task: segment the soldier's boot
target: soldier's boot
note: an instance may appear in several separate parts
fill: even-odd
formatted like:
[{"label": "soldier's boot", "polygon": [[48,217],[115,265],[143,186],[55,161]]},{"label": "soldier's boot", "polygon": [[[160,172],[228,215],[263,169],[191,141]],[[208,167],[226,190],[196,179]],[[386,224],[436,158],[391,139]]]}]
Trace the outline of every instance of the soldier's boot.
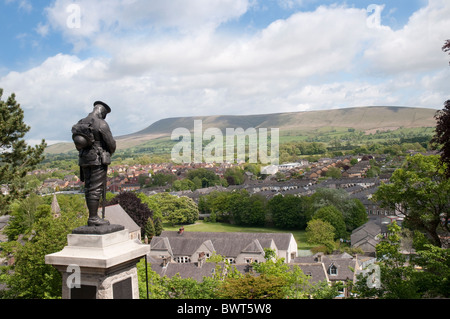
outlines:
[{"label": "soldier's boot", "polygon": [[87,203],[88,209],[89,211],[88,226],[99,226],[108,225],[111,223],[108,221],[100,218],[98,215],[99,201],[95,200],[88,200]]}]

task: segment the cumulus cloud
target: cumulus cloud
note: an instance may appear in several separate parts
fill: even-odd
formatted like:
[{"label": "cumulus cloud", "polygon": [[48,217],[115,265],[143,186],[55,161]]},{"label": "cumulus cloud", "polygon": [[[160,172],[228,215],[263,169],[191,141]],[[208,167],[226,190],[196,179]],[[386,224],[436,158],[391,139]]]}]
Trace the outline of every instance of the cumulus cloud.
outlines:
[{"label": "cumulus cloud", "polygon": [[[367,21],[371,14],[365,9],[357,9],[344,6],[322,6],[313,11],[299,11],[287,18],[275,21],[263,29],[249,34],[234,34],[217,32],[217,27],[246,13],[254,3],[246,0],[188,1],[161,1],[151,2],[138,0],[76,1],[80,9],[80,25],[77,29],[76,10],[66,10],[74,2],[67,0],[57,0],[47,10],[47,23],[40,25],[43,35],[49,32],[44,26],[61,33],[76,48],[72,54],[56,54],[34,68],[23,72],[11,72],[0,79],[0,86],[14,91],[25,110],[28,122],[32,127],[33,137],[68,141],[72,124],[91,110],[93,101],[101,99],[111,105],[113,111],[107,120],[116,136],[133,133],[162,118],[168,117],[198,115],[270,113],[371,105],[395,105],[440,107],[446,93],[445,83],[450,79],[449,73],[441,70],[447,67],[446,56],[440,50],[450,26],[448,20],[450,5],[444,0],[431,0],[428,6],[415,13],[404,28],[395,31],[380,24],[375,28]],[[295,1],[283,1],[284,5],[293,5]],[[86,52],[100,52],[88,58]]]},{"label": "cumulus cloud", "polygon": [[371,72],[383,74],[389,74],[406,72],[410,73],[415,72],[427,71],[431,69],[441,68],[445,63],[446,59],[445,55],[440,54],[439,50],[445,41],[449,37],[448,30],[450,30],[450,7],[448,1],[444,0],[430,0],[428,5],[414,13],[404,27],[396,31],[386,28],[374,33],[374,39],[370,46],[364,53],[366,58],[371,64]]}]

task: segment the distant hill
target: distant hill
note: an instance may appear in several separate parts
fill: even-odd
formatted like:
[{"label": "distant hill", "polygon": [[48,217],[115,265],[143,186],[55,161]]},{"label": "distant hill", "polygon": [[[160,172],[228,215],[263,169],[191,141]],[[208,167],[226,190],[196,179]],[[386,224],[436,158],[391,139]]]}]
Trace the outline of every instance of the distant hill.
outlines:
[{"label": "distant hill", "polygon": [[[182,127],[193,131],[194,120],[202,120],[203,130],[210,127],[220,128],[224,133],[226,128],[275,128],[279,128],[281,135],[283,131],[293,131],[309,133],[325,127],[332,128],[352,128],[369,133],[378,130],[394,130],[401,128],[433,127],[437,124],[434,118],[436,109],[386,106],[373,106],[371,107],[358,107],[328,110],[250,115],[224,115],[212,116],[180,117],[161,119],[142,130],[128,135],[116,137],[119,150],[138,146],[159,138],[170,137],[173,130]],[[61,143],[48,146],[46,152],[55,154],[68,152],[74,149],[73,143]]]}]

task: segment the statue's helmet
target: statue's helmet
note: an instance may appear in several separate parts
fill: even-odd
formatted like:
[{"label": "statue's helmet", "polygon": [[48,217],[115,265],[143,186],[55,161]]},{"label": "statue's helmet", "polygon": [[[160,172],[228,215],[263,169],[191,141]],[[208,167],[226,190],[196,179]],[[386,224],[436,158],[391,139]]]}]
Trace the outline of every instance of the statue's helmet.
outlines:
[{"label": "statue's helmet", "polygon": [[77,150],[86,149],[93,145],[90,139],[85,137],[86,136],[81,135],[77,134],[79,135],[74,135],[73,138],[74,143],[77,149]]}]

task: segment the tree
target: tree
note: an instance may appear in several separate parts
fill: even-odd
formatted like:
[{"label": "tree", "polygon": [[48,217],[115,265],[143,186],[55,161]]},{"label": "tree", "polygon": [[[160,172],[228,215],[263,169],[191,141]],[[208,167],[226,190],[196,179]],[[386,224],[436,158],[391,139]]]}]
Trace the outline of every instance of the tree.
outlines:
[{"label": "tree", "polygon": [[313,219],[319,219],[323,221],[327,222],[332,225],[335,231],[335,239],[342,238],[346,238],[347,236],[346,228],[345,224],[344,219],[341,212],[335,207],[330,205],[331,206],[326,206],[321,208],[313,215]]},{"label": "tree", "polygon": [[418,286],[418,290],[430,297],[439,297],[450,298],[450,249],[441,248],[431,245],[425,245],[423,250],[417,251],[417,258],[415,258],[415,263],[421,267],[423,271],[417,273],[416,285]]},{"label": "tree", "polygon": [[[204,188],[221,184],[220,179],[213,171],[205,169],[206,168],[197,168],[199,169],[195,169],[188,171],[187,176],[187,178],[194,182],[196,184],[197,188]],[[199,184],[198,186],[196,181],[200,181],[200,186]]]},{"label": "tree", "polygon": [[67,244],[67,235],[71,233],[73,229],[83,225],[87,218],[87,212],[85,206],[85,202],[83,196],[62,196],[69,197],[68,201],[74,202],[70,205],[66,205],[64,201],[60,201],[61,213],[61,217],[55,218],[49,214],[40,218],[33,224],[32,229],[33,236],[22,242],[16,241],[11,241],[1,244],[1,248],[2,257],[9,255],[14,256],[15,262],[12,266],[0,266],[0,281],[8,286],[4,293],[4,298],[13,299],[29,299],[60,298],[61,294],[62,283],[60,274],[53,266],[45,264],[45,255],[62,250]]},{"label": "tree", "polygon": [[251,195],[245,190],[230,193],[230,199],[229,206],[230,212],[234,222],[238,225],[249,226],[261,226],[265,224],[266,216],[266,204],[265,199],[261,196],[257,194]]},{"label": "tree", "polygon": [[408,263],[405,255],[401,253],[400,249],[401,245],[401,228],[394,222],[388,226],[389,235],[386,239],[379,243],[376,247],[377,265],[380,270],[379,275],[380,287],[369,287],[367,284],[367,277],[359,276],[355,289],[360,296],[364,298],[371,297],[376,297],[386,299],[414,299],[421,297],[415,284],[414,277],[416,273],[412,264]]},{"label": "tree", "polygon": [[153,218],[153,212],[146,204],[142,203],[141,199],[133,192],[123,192],[116,196],[106,203],[106,206],[116,205],[119,204],[125,211],[141,229],[142,236],[146,235],[145,234],[145,228],[149,218]]},{"label": "tree", "polygon": [[346,191],[342,189],[320,188],[311,196],[311,203],[310,205],[313,212],[314,212],[320,208],[331,205],[337,208],[343,216],[347,231],[350,232],[360,226],[367,222],[367,214],[363,204],[357,199],[352,199]]},{"label": "tree", "polygon": [[446,169],[445,173],[447,178],[450,178],[450,100],[447,100],[444,105],[443,109],[436,112],[435,117],[437,121],[436,130],[431,142],[435,148],[438,148],[441,152],[441,163],[446,165]]},{"label": "tree", "polygon": [[338,179],[342,177],[341,170],[339,168],[335,167],[332,167],[328,169],[325,175],[334,179]]},{"label": "tree", "polygon": [[[436,130],[434,135],[431,141],[435,148],[440,148],[441,154],[441,160],[442,164],[446,164],[446,168],[445,173],[447,178],[450,178],[450,100],[447,100],[444,104],[444,109],[436,112],[435,117],[437,121]],[[450,40],[447,40],[442,48],[443,52],[450,52]]]},{"label": "tree", "polygon": [[434,245],[441,247],[441,240],[438,233],[440,229],[449,234],[450,200],[450,180],[445,177],[445,173],[446,167],[441,165],[439,156],[436,155],[426,156],[419,154],[408,158],[402,168],[397,169],[392,175],[389,184],[382,184],[374,194],[373,199],[380,202],[382,207],[387,207],[393,210],[397,210],[405,215],[404,223],[411,228],[425,232]]},{"label": "tree", "polygon": [[[154,195],[148,196],[141,194],[139,195],[143,202],[151,209],[155,211],[155,216],[173,225],[178,224],[186,224],[193,223],[198,220],[199,212],[197,205],[193,200],[185,196],[179,197],[166,193],[159,193]],[[157,228],[156,222],[154,227]]]},{"label": "tree", "polygon": [[177,180],[172,183],[172,186],[175,191],[189,190],[194,191],[196,188],[196,186],[194,182],[188,179],[183,179],[181,180]]},{"label": "tree", "polygon": [[11,204],[11,219],[4,231],[10,241],[17,240],[20,235],[25,235],[25,237],[30,236],[34,225],[40,217],[45,217],[45,215],[50,215],[51,208],[50,205],[45,205],[43,198],[33,193],[30,196],[21,201],[16,201]]},{"label": "tree", "polygon": [[309,197],[304,196],[300,197],[289,194],[285,196],[279,195],[275,196],[268,201],[268,208],[275,226],[284,229],[305,229],[308,218],[308,207]]},{"label": "tree", "polygon": [[328,251],[332,251],[334,246],[333,242],[335,235],[335,230],[333,226],[328,222],[318,219],[313,219],[308,222],[306,230],[306,235],[308,242],[312,244],[316,244],[325,245]]},{"label": "tree", "polygon": [[244,180],[244,170],[239,167],[231,167],[233,168],[228,168],[225,170],[224,177],[229,185],[239,185],[243,184]]},{"label": "tree", "polygon": [[232,193],[225,191],[214,191],[209,194],[199,197],[198,208],[204,214],[211,214],[215,216],[216,221],[221,222],[229,222],[231,215],[230,204],[231,206]]},{"label": "tree", "polygon": [[9,212],[9,204],[15,199],[19,199],[23,198],[33,190],[27,187],[25,176],[28,172],[34,170],[37,164],[44,159],[43,154],[46,144],[43,139],[41,144],[34,147],[27,146],[26,142],[23,139],[25,135],[31,128],[24,123],[24,113],[20,106],[15,99],[14,92],[6,101],[2,101],[3,89],[0,88],[0,185],[7,185],[9,190],[9,194],[0,196],[0,216]]}]

